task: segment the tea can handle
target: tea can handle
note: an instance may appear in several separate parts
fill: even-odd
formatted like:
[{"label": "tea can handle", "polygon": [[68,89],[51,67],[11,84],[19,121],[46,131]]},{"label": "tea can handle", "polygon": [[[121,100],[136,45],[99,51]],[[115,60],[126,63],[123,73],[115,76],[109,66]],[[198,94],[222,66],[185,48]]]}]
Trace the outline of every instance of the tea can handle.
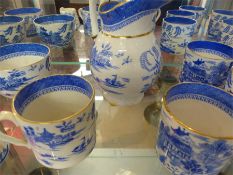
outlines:
[{"label": "tea can handle", "polygon": [[79,8],[78,10],[78,14],[83,21],[82,11],[82,8]]},{"label": "tea can handle", "polygon": [[[30,148],[29,144],[27,143],[28,142],[22,139],[18,139],[14,137],[10,136],[9,136],[5,134],[1,131],[0,132],[0,140],[4,141],[5,142],[20,146],[24,146],[25,147]],[[7,120],[12,122],[17,126],[18,126],[17,121],[16,121],[14,116],[12,112],[5,111],[1,111],[0,114],[0,121]]]},{"label": "tea can handle", "polygon": [[158,21],[161,15],[161,9],[158,9],[157,12],[156,23]]}]

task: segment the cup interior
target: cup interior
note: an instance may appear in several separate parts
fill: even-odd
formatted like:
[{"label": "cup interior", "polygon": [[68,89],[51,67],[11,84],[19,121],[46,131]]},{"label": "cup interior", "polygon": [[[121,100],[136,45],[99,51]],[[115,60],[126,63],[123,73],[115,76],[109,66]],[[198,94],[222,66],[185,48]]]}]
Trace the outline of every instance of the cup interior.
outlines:
[{"label": "cup interior", "polygon": [[181,17],[168,17],[164,18],[164,22],[165,21],[169,23],[176,24],[188,25],[191,25],[196,23],[196,21],[192,19]]},{"label": "cup interior", "polygon": [[50,52],[48,47],[44,45],[40,44],[30,43],[21,43],[17,44],[13,44],[0,47],[0,71],[9,70],[11,70],[26,67],[24,66],[29,66],[42,60],[48,57]]},{"label": "cup interior", "polygon": [[23,21],[23,18],[14,16],[3,16],[5,17],[0,17],[0,27],[3,25],[13,24],[18,23]]},{"label": "cup interior", "polygon": [[208,41],[192,41],[194,42],[190,42],[187,47],[188,49],[194,52],[200,56],[201,56],[204,58],[215,59],[219,59],[219,60],[223,59],[230,60],[230,62],[233,58],[232,59],[233,48],[231,47],[220,43]]},{"label": "cup interior", "polygon": [[183,10],[168,10],[168,12],[166,13],[180,16],[192,16],[196,15],[192,12]]},{"label": "cup interior", "polygon": [[206,84],[190,83],[183,83],[175,86],[170,89],[167,93],[164,99],[164,103],[165,109],[175,120],[177,122],[189,130],[195,131],[197,133],[202,135],[216,138],[220,137],[224,138],[229,137],[233,138],[233,96],[230,94],[218,88]]},{"label": "cup interior", "polygon": [[16,96],[13,101],[13,108],[20,117],[24,120],[32,122],[50,122],[63,120],[65,118],[71,117],[79,114],[87,108],[93,102],[94,96],[94,91],[90,83],[84,79],[80,77],[69,75],[56,75],[41,79],[30,84],[23,88]]},{"label": "cup interior", "polygon": [[69,15],[46,15],[48,16],[44,16],[36,18],[34,21],[36,24],[46,24],[61,23],[65,23],[74,21],[74,17]]},{"label": "cup interior", "polygon": [[41,12],[42,10],[38,8],[30,7],[28,8],[20,8],[9,10],[4,13],[7,15],[16,15],[29,14],[33,14]]},{"label": "cup interior", "polygon": [[205,10],[205,8],[198,6],[184,5],[179,7],[182,9],[190,10],[197,11],[201,11]]}]

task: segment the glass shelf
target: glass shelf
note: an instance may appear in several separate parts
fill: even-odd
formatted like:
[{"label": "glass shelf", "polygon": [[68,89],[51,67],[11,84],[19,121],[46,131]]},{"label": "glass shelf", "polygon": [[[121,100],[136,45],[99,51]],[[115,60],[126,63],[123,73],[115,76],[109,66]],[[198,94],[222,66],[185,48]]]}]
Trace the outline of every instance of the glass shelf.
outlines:
[{"label": "glass shelf", "polygon": [[[147,92],[143,100],[140,104],[128,107],[124,107],[112,106],[103,98],[102,93],[92,78],[89,64],[90,52],[94,42],[91,38],[84,35],[82,29],[75,33],[74,39],[69,47],[64,49],[56,48],[51,48],[51,74],[72,74],[85,77],[93,84],[96,90],[96,109],[98,113],[97,126],[97,139],[96,146],[91,155],[82,162],[71,168],[57,172],[53,170],[53,174],[75,175],[78,173],[84,175],[169,175],[166,169],[160,164],[154,148],[157,129],[157,124],[158,118],[154,119],[153,125],[146,121],[151,121],[144,118],[144,114],[147,107],[155,102],[160,100],[163,93],[172,83],[160,82],[160,86],[154,86],[151,90]],[[11,145],[10,153],[5,162],[0,167],[0,175],[27,175],[35,169],[42,166],[36,160],[31,150],[21,147]],[[177,71],[181,67],[182,61],[182,57],[171,57],[163,53],[164,65],[170,68],[172,72],[179,76]],[[2,124],[7,134],[20,138],[24,137],[19,128],[15,127],[12,130],[12,123],[5,121]],[[0,96],[0,111],[10,111],[11,100],[5,98]],[[39,38],[33,38],[27,42],[40,42]],[[157,37],[161,33],[159,27],[156,32]],[[226,175],[231,175],[232,169],[230,169]]]}]

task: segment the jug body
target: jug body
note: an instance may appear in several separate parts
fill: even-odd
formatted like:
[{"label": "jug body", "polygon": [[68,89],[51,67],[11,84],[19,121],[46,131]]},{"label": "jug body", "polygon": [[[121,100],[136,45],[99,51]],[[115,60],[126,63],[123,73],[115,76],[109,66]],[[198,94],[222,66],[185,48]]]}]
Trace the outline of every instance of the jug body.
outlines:
[{"label": "jug body", "polygon": [[[107,2],[100,4],[99,13],[101,17],[103,26],[102,32],[98,33],[91,55],[91,70],[94,78],[100,87],[102,88],[104,97],[113,105],[119,105],[121,106],[132,105],[140,103],[144,95],[144,92],[157,80],[161,67],[161,55],[159,47],[154,34],[154,29],[155,23],[160,15],[160,11],[156,8],[152,6],[152,2],[148,0],[139,0],[135,1]],[[92,25],[95,21],[94,14],[91,14]],[[93,1],[90,1],[90,6],[95,5]],[[157,3],[156,7],[160,7]]]}]

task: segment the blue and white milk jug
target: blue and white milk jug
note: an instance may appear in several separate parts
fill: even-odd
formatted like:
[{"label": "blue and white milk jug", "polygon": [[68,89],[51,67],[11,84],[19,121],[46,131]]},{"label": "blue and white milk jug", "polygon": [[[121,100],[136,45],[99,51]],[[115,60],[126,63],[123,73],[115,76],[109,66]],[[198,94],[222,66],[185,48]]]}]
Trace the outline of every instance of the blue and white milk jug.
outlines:
[{"label": "blue and white milk jug", "polygon": [[102,31],[98,33],[98,28],[96,10],[97,0],[89,0],[90,8],[90,12],[93,34],[97,35],[91,54],[91,70],[94,78],[102,89],[105,99],[110,102],[110,104],[123,106],[136,104],[141,102],[145,92],[154,82],[158,77],[161,67],[161,53],[154,34],[154,26],[160,15],[160,7],[171,0],[129,0],[106,2],[101,1],[99,5],[99,14],[102,20]]}]

